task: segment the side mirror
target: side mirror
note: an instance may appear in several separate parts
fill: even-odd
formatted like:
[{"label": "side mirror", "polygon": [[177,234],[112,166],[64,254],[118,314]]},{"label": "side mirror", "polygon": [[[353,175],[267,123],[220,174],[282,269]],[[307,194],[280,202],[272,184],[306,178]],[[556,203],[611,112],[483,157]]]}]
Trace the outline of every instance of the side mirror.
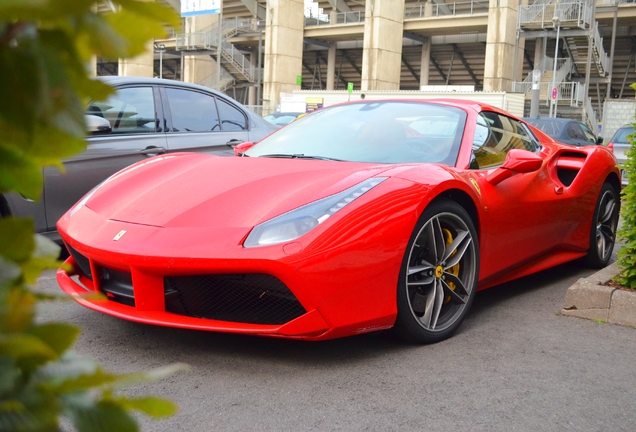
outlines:
[{"label": "side mirror", "polygon": [[92,136],[101,135],[106,135],[112,133],[112,128],[110,122],[102,117],[88,114],[84,115],[85,123],[88,134]]},{"label": "side mirror", "polygon": [[517,149],[513,149],[509,151],[503,164],[487,176],[487,181],[494,186],[515,174],[521,173],[520,174],[533,172],[539,170],[543,164],[543,160],[536,154],[525,150]]},{"label": "side mirror", "polygon": [[235,156],[242,156],[244,155],[242,154],[251,148],[256,144],[253,142],[243,142],[233,147]]},{"label": "side mirror", "polygon": [[603,144],[604,140],[602,136],[598,136],[596,142],[596,144],[600,145]]}]

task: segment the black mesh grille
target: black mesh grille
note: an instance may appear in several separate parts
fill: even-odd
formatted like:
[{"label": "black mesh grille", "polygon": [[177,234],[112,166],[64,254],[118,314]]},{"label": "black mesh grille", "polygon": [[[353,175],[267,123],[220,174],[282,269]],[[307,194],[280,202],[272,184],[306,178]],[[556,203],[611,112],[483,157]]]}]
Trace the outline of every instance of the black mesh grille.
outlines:
[{"label": "black mesh grille", "polygon": [[272,276],[263,274],[246,274],[242,275],[206,275],[196,276],[166,277],[164,286],[166,305],[166,311],[188,316],[234,322],[258,324],[283,324],[298,317],[306,312],[302,306],[288,288],[278,279]]},{"label": "black mesh grille", "polygon": [[92,276],[91,272],[89,259],[78,252],[78,251],[66,244],[66,247],[70,254],[73,258],[82,274],[88,278],[88,279],[92,280]]},{"label": "black mesh grille", "polygon": [[135,306],[135,302],[132,281],[132,277],[130,272],[125,272],[103,267],[99,267],[97,271],[100,284],[100,290],[109,298],[107,299],[131,306]]}]

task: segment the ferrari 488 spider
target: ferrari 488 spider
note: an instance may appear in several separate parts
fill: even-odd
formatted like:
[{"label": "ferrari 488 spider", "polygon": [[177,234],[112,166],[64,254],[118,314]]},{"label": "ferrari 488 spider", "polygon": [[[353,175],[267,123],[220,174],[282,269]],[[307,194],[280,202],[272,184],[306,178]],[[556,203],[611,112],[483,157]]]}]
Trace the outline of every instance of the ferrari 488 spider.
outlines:
[{"label": "ferrari 488 spider", "polygon": [[122,170],[91,191],[59,220],[58,229],[69,250],[70,271],[59,269],[57,277],[62,289],[88,308],[136,322],[184,328],[312,340],[321,340],[392,328],[407,340],[423,343],[441,341],[455,332],[471,307],[476,291],[578,258],[596,269],[605,266],[611,257],[619,211],[620,176],[612,153],[602,146],[579,147],[561,144],[504,111],[472,101],[406,101],[388,100],[346,103],[319,110],[279,130],[257,144],[243,143],[235,148],[236,158],[190,153],[159,155]]}]

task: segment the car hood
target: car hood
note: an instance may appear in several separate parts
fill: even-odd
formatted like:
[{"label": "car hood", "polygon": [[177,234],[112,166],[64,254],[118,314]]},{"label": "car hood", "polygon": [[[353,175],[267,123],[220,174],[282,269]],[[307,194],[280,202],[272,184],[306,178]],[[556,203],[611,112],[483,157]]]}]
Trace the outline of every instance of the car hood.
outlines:
[{"label": "car hood", "polygon": [[388,166],[332,161],[268,158],[223,157],[193,153],[158,156],[136,164],[114,175],[95,190],[85,204],[91,210],[110,220],[161,227],[188,227],[205,226],[250,227],[301,206],[341,191],[387,170]]}]

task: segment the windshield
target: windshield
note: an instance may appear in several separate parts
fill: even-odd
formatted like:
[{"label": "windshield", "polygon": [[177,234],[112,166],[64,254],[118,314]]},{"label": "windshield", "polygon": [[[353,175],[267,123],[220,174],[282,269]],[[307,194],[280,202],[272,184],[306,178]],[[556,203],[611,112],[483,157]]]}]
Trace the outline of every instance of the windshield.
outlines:
[{"label": "windshield", "polygon": [[247,151],[244,155],[252,157],[284,157],[330,159],[346,161],[382,163],[413,163],[430,162],[454,165],[456,161],[467,115],[461,109],[430,103],[408,102],[369,101],[367,102],[335,106],[323,109],[293,122],[284,128],[266,138]]}]

